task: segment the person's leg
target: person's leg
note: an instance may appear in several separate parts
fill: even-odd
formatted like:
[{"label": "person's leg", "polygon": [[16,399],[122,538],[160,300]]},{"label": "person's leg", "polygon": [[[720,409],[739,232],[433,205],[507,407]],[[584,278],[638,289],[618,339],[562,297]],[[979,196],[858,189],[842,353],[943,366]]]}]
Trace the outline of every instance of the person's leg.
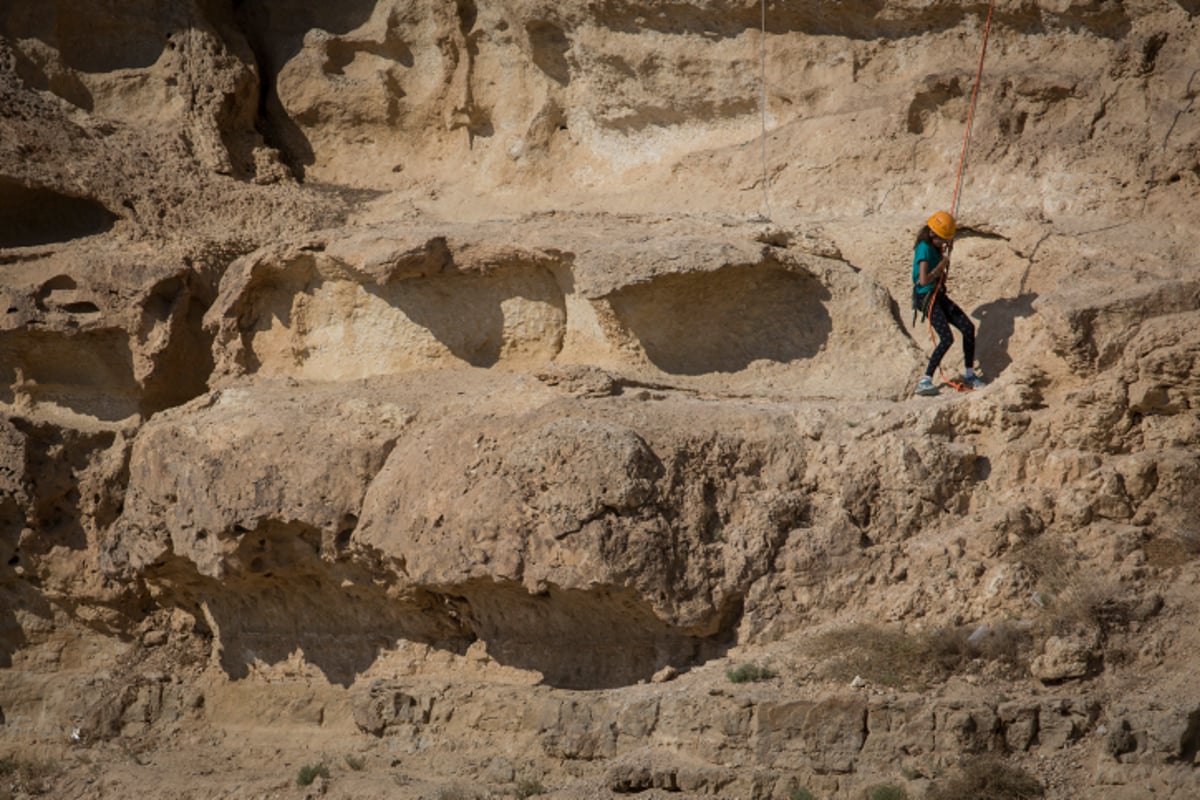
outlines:
[{"label": "person's leg", "polygon": [[934,331],[938,334],[939,340],[929,360],[925,376],[932,378],[942,359],[952,346],[953,336],[948,321],[947,310],[944,306],[945,300],[944,296],[938,295],[929,311],[929,319]]},{"label": "person's leg", "polygon": [[945,317],[948,322],[960,331],[962,336],[964,361],[967,376],[974,375],[975,331],[974,324],[960,307],[947,297],[945,297]]}]

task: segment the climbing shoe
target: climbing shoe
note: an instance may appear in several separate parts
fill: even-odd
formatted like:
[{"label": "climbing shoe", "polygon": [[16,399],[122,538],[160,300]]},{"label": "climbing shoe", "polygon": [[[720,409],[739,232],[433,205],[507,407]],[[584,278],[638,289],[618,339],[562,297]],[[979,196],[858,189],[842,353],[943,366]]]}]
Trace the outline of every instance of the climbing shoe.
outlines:
[{"label": "climbing shoe", "polygon": [[915,395],[928,396],[938,394],[938,389],[933,383],[930,377],[924,376],[919,381],[915,390]]},{"label": "climbing shoe", "polygon": [[967,389],[974,390],[981,389],[986,385],[982,378],[977,375],[973,375],[969,377],[965,376],[960,379]]}]

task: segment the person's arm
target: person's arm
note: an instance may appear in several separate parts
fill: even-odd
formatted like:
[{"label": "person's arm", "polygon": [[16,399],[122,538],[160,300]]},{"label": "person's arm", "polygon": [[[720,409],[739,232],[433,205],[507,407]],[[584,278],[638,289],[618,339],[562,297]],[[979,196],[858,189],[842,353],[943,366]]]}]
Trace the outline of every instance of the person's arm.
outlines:
[{"label": "person's arm", "polygon": [[929,285],[940,278],[948,269],[950,260],[949,256],[950,250],[948,247],[941,251],[942,256],[937,265],[931,270],[929,267],[929,262],[923,259],[919,263],[919,285],[924,286]]}]

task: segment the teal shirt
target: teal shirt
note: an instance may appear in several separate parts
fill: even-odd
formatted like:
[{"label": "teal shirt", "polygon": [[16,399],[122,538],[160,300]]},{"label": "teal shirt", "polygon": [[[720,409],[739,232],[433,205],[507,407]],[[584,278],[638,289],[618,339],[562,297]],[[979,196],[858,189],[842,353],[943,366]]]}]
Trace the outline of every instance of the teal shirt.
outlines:
[{"label": "teal shirt", "polygon": [[930,272],[942,261],[942,253],[930,243],[919,241],[915,247],[912,268],[912,280],[916,293],[923,296],[934,290],[936,282],[923,286],[919,285],[920,273],[919,261],[927,261]]}]

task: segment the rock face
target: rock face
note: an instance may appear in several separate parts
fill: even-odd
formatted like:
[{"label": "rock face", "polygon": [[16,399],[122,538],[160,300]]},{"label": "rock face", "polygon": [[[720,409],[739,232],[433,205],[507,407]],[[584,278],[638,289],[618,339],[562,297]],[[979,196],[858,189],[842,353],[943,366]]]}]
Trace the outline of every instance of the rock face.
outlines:
[{"label": "rock face", "polygon": [[[950,293],[976,322],[984,390],[914,399],[931,333],[909,321],[911,237],[954,188],[986,8],[958,4],[413,0],[67,3],[12,0],[0,16],[0,620],[0,795],[270,797],[295,780],[326,797],[596,796],[637,791],[700,797],[861,797],[880,785],[938,798],[1004,766],[1053,797],[1193,797],[1200,793],[1195,560],[1200,551],[1200,341],[1195,219],[1200,178],[1196,3],[998,2],[964,178]],[[942,364],[948,376],[961,369],[957,343]]]}]

